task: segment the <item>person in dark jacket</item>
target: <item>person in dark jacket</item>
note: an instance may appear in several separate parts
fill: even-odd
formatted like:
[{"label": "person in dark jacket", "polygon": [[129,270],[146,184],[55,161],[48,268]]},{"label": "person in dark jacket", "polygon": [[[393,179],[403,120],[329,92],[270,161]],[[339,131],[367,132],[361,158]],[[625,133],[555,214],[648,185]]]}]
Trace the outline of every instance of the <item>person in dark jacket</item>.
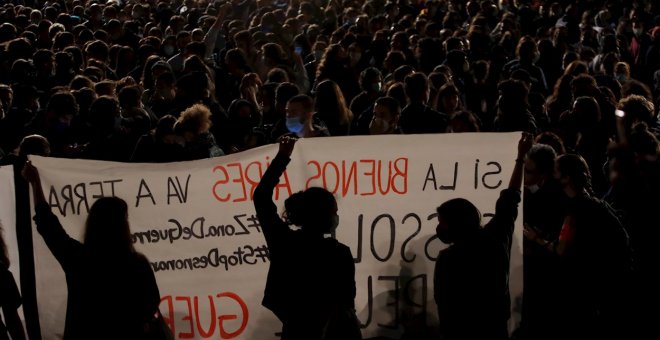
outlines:
[{"label": "person in dark jacket", "polygon": [[570,198],[567,212],[558,239],[547,239],[540,235],[534,226],[525,225],[525,236],[561,259],[559,282],[557,286],[559,302],[564,308],[556,327],[562,339],[609,338],[628,338],[629,333],[627,311],[630,307],[632,264],[632,255],[627,231],[623,227],[613,209],[606,203],[594,197],[591,188],[591,177],[587,163],[581,156],[573,154],[565,154],[556,159],[555,177],[559,181],[566,195]]},{"label": "person in dark jacket", "polygon": [[422,73],[415,73],[405,78],[405,91],[409,101],[407,106],[402,110],[399,125],[404,134],[438,133],[442,133],[446,131],[447,123],[447,116],[444,114],[432,109],[427,103],[429,98],[429,86],[427,77]]},{"label": "person in dark jacket", "polygon": [[38,171],[28,160],[23,170],[23,176],[32,185],[34,203],[36,214],[34,218],[38,230],[50,250],[62,267],[66,276],[68,292],[64,339],[145,339],[145,332],[157,313],[160,300],[159,290],[150,263],[144,255],[136,251],[133,247],[128,219],[128,207],[125,201],[116,197],[104,197],[97,200],[90,208],[85,227],[84,242],[77,241],[69,236],[58,219],[53,213],[44,195]]},{"label": "person in dark jacket", "polygon": [[470,201],[460,198],[452,199],[442,204],[437,210],[438,218],[437,237],[449,247],[441,251],[436,261],[434,277],[434,292],[437,305],[441,336],[444,340],[463,339],[508,339],[507,322],[510,315],[510,300],[508,280],[510,254],[514,224],[517,217],[523,169],[523,158],[532,146],[533,137],[529,134],[523,134],[518,147],[518,155],[508,188],[502,191],[496,204],[495,215],[485,226],[481,228],[481,217],[477,208]]},{"label": "person in dark jacket", "polygon": [[[262,304],[276,315],[283,324],[282,333],[282,340],[314,340],[327,339],[346,340],[361,339],[359,324],[355,315],[354,300],[356,294],[355,279],[355,267],[352,254],[348,247],[334,239],[326,236],[334,231],[338,225],[337,204],[333,195],[325,189],[314,187],[293,195],[285,201],[286,220],[281,219],[272,198],[274,190],[290,159],[296,139],[290,136],[285,136],[280,139],[279,152],[265,173],[254,194],[254,204],[269,249],[271,265],[269,270]],[[291,230],[290,224],[300,226],[299,230]]]},{"label": "person in dark jacket", "polygon": [[505,80],[498,85],[500,96],[497,103],[497,113],[494,123],[494,130],[497,132],[507,132],[522,131],[534,134],[538,131],[534,116],[530,113],[528,99],[529,89],[524,83],[518,80]]},{"label": "person in dark jacket", "polygon": [[217,145],[214,135],[209,131],[212,125],[211,118],[211,112],[208,107],[203,104],[194,104],[181,113],[174,127],[174,132],[185,140],[185,146],[182,155],[184,160],[193,160],[211,158],[225,155],[224,151]]}]

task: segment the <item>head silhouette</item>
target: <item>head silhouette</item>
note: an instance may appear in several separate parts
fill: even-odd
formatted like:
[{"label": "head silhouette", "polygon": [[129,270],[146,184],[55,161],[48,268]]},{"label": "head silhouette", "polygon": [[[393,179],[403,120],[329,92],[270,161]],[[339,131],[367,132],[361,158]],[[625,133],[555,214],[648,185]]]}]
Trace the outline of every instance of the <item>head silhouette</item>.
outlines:
[{"label": "head silhouette", "polygon": [[337,210],[337,203],[333,194],[324,188],[316,187],[311,187],[304,191],[293,195],[285,201],[285,206],[287,218],[291,224],[301,226],[303,230],[316,234],[322,235],[332,233],[337,226],[338,221]]},{"label": "head silhouette", "polygon": [[456,198],[445,202],[437,208],[438,220],[438,225],[436,231],[438,237],[443,243],[450,244],[462,241],[481,228],[481,215],[478,209],[468,200],[461,198]]},{"label": "head silhouette", "polygon": [[576,193],[586,192],[592,195],[591,176],[589,168],[585,160],[580,155],[574,154],[565,154],[558,157],[556,163],[555,178],[559,180],[568,195],[570,190]]},{"label": "head silhouette", "polygon": [[128,207],[126,203],[123,199],[115,197],[104,197],[98,199],[92,206],[87,217],[84,241],[85,246],[93,252],[106,255],[124,255],[134,252],[128,219]]}]

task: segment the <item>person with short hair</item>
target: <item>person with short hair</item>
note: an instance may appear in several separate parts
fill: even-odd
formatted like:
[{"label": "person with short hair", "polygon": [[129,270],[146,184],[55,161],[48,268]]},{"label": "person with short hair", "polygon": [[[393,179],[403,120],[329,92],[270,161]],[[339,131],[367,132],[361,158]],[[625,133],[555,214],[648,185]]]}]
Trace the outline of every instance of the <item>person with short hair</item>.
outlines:
[{"label": "person with short hair", "polygon": [[434,282],[434,298],[438,308],[439,328],[442,339],[450,340],[457,339],[508,339],[507,323],[510,315],[510,300],[508,283],[509,263],[514,227],[518,212],[518,204],[521,199],[520,191],[523,178],[523,159],[533,144],[533,135],[523,134],[519,142],[517,158],[507,189],[502,191],[495,207],[495,215],[485,226],[481,227],[481,214],[474,204],[463,198],[455,198],[441,204],[437,209],[438,224],[436,230],[438,239],[449,246],[440,252],[435,263]]},{"label": "person with short hair", "polygon": [[373,108],[372,120],[369,125],[369,135],[390,134],[400,134],[401,132],[398,124],[401,114],[401,110],[398,101],[391,97],[386,96],[377,99]]},{"label": "person with short hair", "polygon": [[329,132],[325,126],[314,114],[314,102],[312,98],[306,95],[297,95],[290,99],[286,105],[286,118],[285,122],[287,130],[291,133],[299,137],[303,138],[326,136],[330,136]]},{"label": "person with short hair", "polygon": [[401,118],[399,122],[401,129],[404,134],[434,133],[442,133],[446,131],[447,123],[447,116],[431,108],[427,103],[429,99],[429,86],[427,77],[422,73],[417,72],[405,77],[404,86],[405,93],[408,98],[408,104],[403,109],[401,113]]},{"label": "person with short hair", "polygon": [[[273,312],[282,323],[282,340],[361,340],[360,325],[355,312],[355,266],[350,248],[327,235],[334,233],[339,223],[337,202],[333,194],[323,188],[312,187],[293,195],[285,201],[286,219],[281,218],[273,201],[273,192],[286,168],[292,154],[296,138],[290,135],[280,138],[279,151],[264,174],[254,193],[254,205],[270,252],[270,265],[262,305]],[[291,230],[290,225],[300,226],[299,230]],[[289,103],[298,101],[295,96]]]}]

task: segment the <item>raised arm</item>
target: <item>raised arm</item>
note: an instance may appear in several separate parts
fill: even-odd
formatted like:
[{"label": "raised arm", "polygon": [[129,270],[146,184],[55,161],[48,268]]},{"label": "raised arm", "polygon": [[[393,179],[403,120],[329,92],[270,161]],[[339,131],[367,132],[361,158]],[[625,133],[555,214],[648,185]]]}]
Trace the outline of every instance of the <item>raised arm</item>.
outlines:
[{"label": "raised arm", "polygon": [[34,167],[30,161],[27,161],[22,172],[23,176],[32,187],[35,215],[34,219],[37,226],[37,230],[41,234],[50,250],[63,267],[65,267],[80,255],[82,250],[82,244],[69,236],[64,229],[59,220],[52,212],[44,195],[38,170]]},{"label": "raised arm", "polygon": [[512,173],[509,184],[508,189],[520,191],[521,185],[522,185],[523,175],[524,160],[526,155],[532,147],[533,143],[533,135],[528,133],[523,133],[523,134],[518,144],[518,151],[513,172]]},{"label": "raised arm", "polygon": [[232,7],[231,3],[226,3],[218,9],[218,13],[215,20],[213,24],[205,35],[203,40],[206,45],[206,50],[205,59],[211,58],[214,49],[217,41],[217,38],[221,30],[223,21],[224,21],[228,13],[231,11]]},{"label": "raised arm", "polygon": [[32,165],[31,161],[27,161],[22,171],[23,176],[29,184],[31,184],[33,196],[33,202],[35,207],[41,205],[46,202],[45,196],[43,192],[39,173],[37,169]]},{"label": "raised arm", "polygon": [[519,141],[517,150],[518,150],[513,171],[510,178],[508,188],[502,191],[496,203],[495,212],[495,216],[489,224],[489,228],[498,235],[498,237],[509,241],[513,232],[514,226],[518,213],[518,205],[521,199],[521,195],[520,191],[522,184],[523,169],[525,156],[530,149],[533,143],[533,135],[527,133],[523,133]]},{"label": "raised arm", "polygon": [[288,225],[282,220],[277,212],[277,208],[273,200],[273,192],[279,181],[280,176],[284,173],[289,162],[297,138],[289,136],[284,136],[280,138],[279,147],[279,151],[264,174],[254,193],[254,203],[257,215],[267,242],[272,254],[272,247],[277,244],[277,238],[284,235],[289,229]]}]

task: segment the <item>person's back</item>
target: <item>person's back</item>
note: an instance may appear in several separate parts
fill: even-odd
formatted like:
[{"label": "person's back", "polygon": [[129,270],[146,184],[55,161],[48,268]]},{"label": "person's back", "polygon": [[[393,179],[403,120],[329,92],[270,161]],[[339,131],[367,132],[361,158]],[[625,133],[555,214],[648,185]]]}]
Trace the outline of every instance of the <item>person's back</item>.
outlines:
[{"label": "person's back", "polygon": [[482,228],[480,211],[470,202],[459,197],[445,202],[437,208],[438,225],[436,231],[439,240],[450,246],[439,254],[435,265],[434,284],[434,295],[438,310],[440,332],[445,340],[464,339],[508,339],[507,322],[510,315],[510,298],[508,280],[510,257],[514,225],[518,212],[518,205],[520,201],[520,188],[522,184],[523,158],[532,146],[532,134],[523,134],[518,147],[518,157],[507,188],[501,192],[496,204],[494,217]]},{"label": "person's back", "polygon": [[[285,201],[286,221],[281,219],[272,198],[274,190],[290,159],[295,139],[287,135],[280,139],[280,149],[262,178],[254,193],[254,204],[269,250],[270,265],[262,305],[272,311],[282,323],[282,340],[346,340],[361,339],[358,323],[354,308],[355,289],[355,268],[353,258],[348,247],[333,239],[324,236],[333,232],[339,223],[335,198],[330,192],[321,188],[310,188],[305,191],[294,194]],[[292,230],[288,224],[301,226],[299,230]]]},{"label": "person's back", "polygon": [[157,310],[160,298],[154,275],[146,258],[141,254],[134,252],[119,256],[106,254],[95,251],[68,236],[48,205],[44,202],[36,206],[36,217],[37,229],[44,239],[47,245],[62,267],[66,275],[68,291],[67,310],[64,339],[119,339],[139,339],[144,330],[143,328]]},{"label": "person's back", "polygon": [[143,255],[134,253],[124,259],[102,259],[83,249],[79,252],[72,251],[69,260],[60,261],[65,271],[68,287],[67,312],[64,339],[140,339],[144,331],[144,326],[154,314],[159,303],[160,299],[154,276],[149,263]]},{"label": "person's back", "polygon": [[470,243],[460,245],[456,244],[441,252],[437,260],[434,284],[436,291],[435,297],[441,319],[441,325],[444,329],[448,339],[501,339],[506,332],[506,322],[509,317],[509,300],[508,283],[506,279],[509,265],[509,253],[510,247],[496,240],[485,228],[476,233]]},{"label": "person's back", "polygon": [[605,202],[589,196],[583,195],[572,199],[569,215],[573,217],[572,226],[562,230],[562,237],[572,242],[572,245],[566,253],[562,267],[565,292],[572,292],[574,311],[582,311],[586,319],[590,316],[599,319],[596,327],[602,326],[611,321],[615,320],[614,315],[622,315],[620,308],[631,292],[628,291],[632,272],[632,256],[627,233],[619,221],[612,208]]},{"label": "person's back", "polygon": [[402,110],[399,125],[404,134],[431,133],[441,133],[446,131],[447,125],[447,119],[446,115],[434,110],[427,104],[429,96],[429,86],[427,77],[421,73],[413,73],[405,78],[405,91],[406,95],[409,99],[408,105]]},{"label": "person's back", "polygon": [[154,274],[147,259],[133,248],[128,217],[128,207],[125,201],[116,197],[101,197],[90,208],[84,230],[84,243],[70,237],[49,205],[45,197],[37,169],[28,161],[23,170],[23,175],[32,187],[36,226],[48,248],[60,264],[65,274],[68,292],[64,339],[144,339],[149,325],[158,311],[160,296]]},{"label": "person's back", "polygon": [[318,339],[336,306],[353,309],[354,305],[353,300],[355,296],[354,267],[353,260],[350,250],[347,246],[331,238],[310,239],[303,231],[291,231],[280,247],[282,251],[271,260],[271,268],[265,293],[264,304],[268,301],[272,302],[275,309],[280,310],[280,319],[288,325],[290,339]]},{"label": "person's back", "polygon": [[447,118],[445,114],[441,113],[422,103],[411,103],[404,108],[401,113],[400,125],[403,133],[408,134],[437,133],[442,133],[446,131],[447,123]]}]

